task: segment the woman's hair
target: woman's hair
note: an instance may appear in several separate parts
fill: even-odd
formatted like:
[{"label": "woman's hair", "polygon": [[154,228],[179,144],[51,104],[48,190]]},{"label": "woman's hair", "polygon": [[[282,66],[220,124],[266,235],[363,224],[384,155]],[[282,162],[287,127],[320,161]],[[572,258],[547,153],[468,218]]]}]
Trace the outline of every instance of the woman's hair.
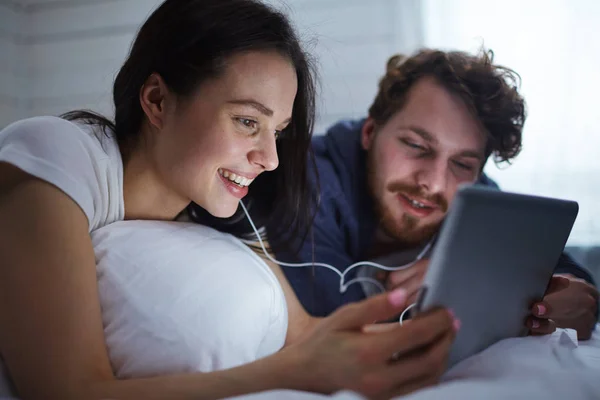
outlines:
[{"label": "woman's hair", "polygon": [[493,154],[495,162],[508,162],[519,154],[522,144],[522,131],[526,116],[525,101],[518,92],[520,77],[513,70],[493,64],[493,52],[482,49],[478,56],[458,51],[447,52],[430,49],[424,49],[409,57],[395,55],[388,60],[386,74],[380,81],[378,94],[369,110],[369,114],[379,126],[385,124],[389,118],[403,107],[411,87],[423,77],[432,77],[441,85],[462,100],[486,133],[488,139],[486,148],[485,159]]},{"label": "woman's hair", "polygon": [[[244,201],[258,227],[267,227],[270,244],[274,247],[288,243],[283,238],[294,238],[305,235],[312,218],[311,205],[313,201],[307,179],[307,161],[313,159],[310,144],[315,115],[315,73],[313,61],[303,50],[298,37],[285,15],[258,1],[252,0],[166,0],[152,14],[138,32],[127,59],[115,79],[113,89],[115,115],[114,122],[95,113],[82,110],[69,112],[61,117],[100,126],[113,132],[126,159],[129,148],[138,144],[145,115],[140,105],[139,92],[151,73],[158,73],[172,92],[183,98],[193,95],[201,84],[222,74],[230,57],[243,52],[256,51],[274,51],[288,59],[296,71],[298,88],[294,103],[291,122],[276,143],[280,165],[275,171],[262,173],[252,184]],[[215,218],[195,203],[187,209],[192,220],[240,236],[250,232],[241,207],[232,218]]]}]

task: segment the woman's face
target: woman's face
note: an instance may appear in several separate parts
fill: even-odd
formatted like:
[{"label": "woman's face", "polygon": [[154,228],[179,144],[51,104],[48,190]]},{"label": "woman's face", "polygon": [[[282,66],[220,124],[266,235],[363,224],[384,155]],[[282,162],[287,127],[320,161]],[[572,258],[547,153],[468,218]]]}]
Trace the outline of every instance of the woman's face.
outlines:
[{"label": "woman's face", "polygon": [[240,199],[248,193],[248,187],[259,174],[276,169],[279,162],[276,150],[276,140],[278,133],[286,127],[290,121],[297,88],[297,79],[295,70],[289,60],[274,52],[250,52],[237,55],[230,58],[223,74],[202,84],[191,99],[179,100],[167,90],[163,100],[158,102],[161,118],[155,121],[149,118],[154,127],[150,149],[154,169],[165,186],[187,203],[193,201],[217,217],[229,217],[236,211]]}]

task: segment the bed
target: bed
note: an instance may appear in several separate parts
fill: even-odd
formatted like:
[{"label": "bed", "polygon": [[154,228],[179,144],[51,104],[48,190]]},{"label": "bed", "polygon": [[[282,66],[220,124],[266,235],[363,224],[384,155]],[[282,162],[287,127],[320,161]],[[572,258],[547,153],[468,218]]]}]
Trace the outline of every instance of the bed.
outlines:
[{"label": "bed", "polygon": [[[502,399],[587,400],[600,400],[600,323],[589,341],[578,342],[574,331],[560,329],[550,336],[507,339],[497,343],[481,353],[463,361],[446,373],[441,384],[401,397],[402,400],[420,400],[475,399],[498,400]],[[341,392],[331,396],[324,396],[292,391],[273,391],[238,397],[234,399],[257,400],[316,400],[320,399],[351,400],[363,400],[364,398],[352,392]]]},{"label": "bed", "polygon": [[[283,345],[287,327],[287,310],[280,285],[272,272],[257,255],[235,238],[196,224],[144,221],[129,221],[112,224],[95,232],[93,238],[106,341],[114,371],[119,378],[144,377],[165,373],[218,370],[236,366],[275,352]],[[458,364],[446,373],[441,384],[403,397],[410,400],[467,399],[489,399],[600,400],[600,323],[590,340],[578,342],[574,331],[561,329],[549,336],[514,338],[501,341],[482,352]],[[242,399],[276,400],[361,399],[356,393],[342,392],[329,396],[280,390],[238,397]],[[12,399],[9,385],[0,361],[0,399]],[[242,324],[248,327],[240,338],[242,330],[233,328]]]}]

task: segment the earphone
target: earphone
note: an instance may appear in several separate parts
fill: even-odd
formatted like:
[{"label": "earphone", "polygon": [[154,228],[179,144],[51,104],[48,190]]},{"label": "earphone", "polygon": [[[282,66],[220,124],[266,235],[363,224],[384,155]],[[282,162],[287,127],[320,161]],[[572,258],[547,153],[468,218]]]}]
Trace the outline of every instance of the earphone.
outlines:
[{"label": "earphone", "polygon": [[[385,287],[378,281],[374,279],[364,277],[360,277],[353,279],[346,283],[344,281],[346,274],[355,268],[362,266],[369,266],[388,271],[396,271],[410,268],[423,258],[432,246],[434,239],[430,240],[423,249],[412,262],[396,267],[389,267],[369,261],[358,262],[350,265],[342,272],[329,264],[314,262],[316,263],[288,263],[277,260],[269,254],[265,247],[260,234],[242,201],[239,202],[258,240],[262,250],[265,255],[269,260],[278,265],[288,267],[308,267],[317,266],[326,268],[336,273],[340,278],[340,293],[344,293],[350,285],[359,282],[367,282],[373,284],[379,288],[381,292],[385,292]],[[417,305],[413,303],[406,308],[401,314],[398,323],[402,324],[405,314]],[[247,243],[251,240],[243,240]]]}]

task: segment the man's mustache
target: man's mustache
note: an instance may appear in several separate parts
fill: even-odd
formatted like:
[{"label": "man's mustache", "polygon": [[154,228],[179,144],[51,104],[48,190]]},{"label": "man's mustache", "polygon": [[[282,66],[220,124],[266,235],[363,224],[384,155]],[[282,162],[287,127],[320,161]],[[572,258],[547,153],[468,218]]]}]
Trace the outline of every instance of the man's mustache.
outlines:
[{"label": "man's mustache", "polygon": [[392,182],[387,186],[387,190],[394,192],[401,192],[410,196],[419,198],[426,201],[430,202],[434,204],[440,208],[442,212],[446,212],[448,208],[448,203],[444,196],[438,193],[430,194],[423,191],[421,187],[415,186],[400,182]]}]

